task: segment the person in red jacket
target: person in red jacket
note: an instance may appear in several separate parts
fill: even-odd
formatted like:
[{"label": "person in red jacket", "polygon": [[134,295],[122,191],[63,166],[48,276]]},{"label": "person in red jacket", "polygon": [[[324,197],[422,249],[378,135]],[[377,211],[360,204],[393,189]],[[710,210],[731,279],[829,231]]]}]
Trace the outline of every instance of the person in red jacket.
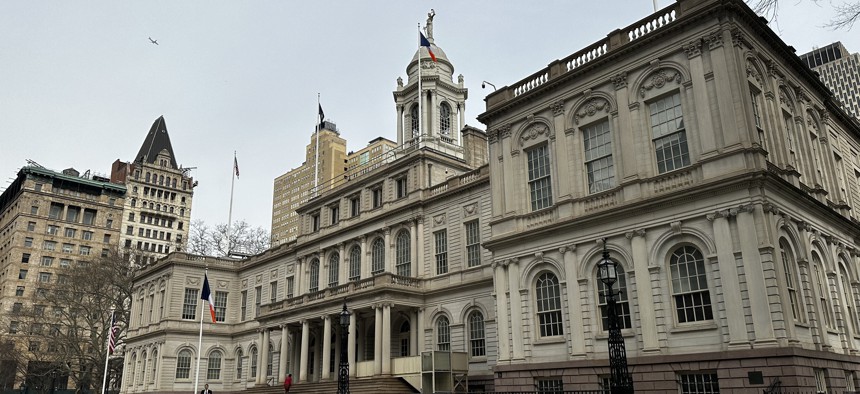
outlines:
[{"label": "person in red jacket", "polygon": [[288,375],[285,379],[284,383],[284,387],[285,393],[288,393],[290,390],[292,383],[292,376],[293,375],[289,374]]}]

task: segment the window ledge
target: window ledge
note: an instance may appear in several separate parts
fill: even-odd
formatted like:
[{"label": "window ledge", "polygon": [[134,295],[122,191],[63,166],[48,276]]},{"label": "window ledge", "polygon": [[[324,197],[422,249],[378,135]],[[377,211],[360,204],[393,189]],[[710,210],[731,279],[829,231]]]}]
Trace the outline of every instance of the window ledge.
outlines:
[{"label": "window ledge", "polygon": [[[633,329],[631,328],[624,328],[626,329],[621,329],[621,331],[622,337],[627,338],[631,338],[635,337],[635,333]],[[602,340],[608,339],[609,336],[608,331],[600,331],[596,334],[595,335],[595,339],[604,339]]]},{"label": "window ledge", "polygon": [[681,326],[676,326],[669,330],[670,333],[677,333],[699,331],[718,329],[717,323],[713,321],[709,321],[707,322],[686,323]]},{"label": "window ledge", "polygon": [[566,340],[564,336],[554,336],[556,337],[540,338],[539,338],[534,341],[535,345],[549,344],[562,343],[566,342]]}]

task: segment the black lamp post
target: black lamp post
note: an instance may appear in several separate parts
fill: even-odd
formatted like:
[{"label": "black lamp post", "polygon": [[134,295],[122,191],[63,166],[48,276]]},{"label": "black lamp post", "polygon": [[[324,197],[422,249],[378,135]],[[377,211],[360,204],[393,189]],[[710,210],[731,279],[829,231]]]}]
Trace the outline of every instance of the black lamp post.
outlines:
[{"label": "black lamp post", "polygon": [[604,238],[602,259],[598,264],[598,279],[606,285],[605,299],[607,303],[608,329],[609,333],[608,348],[611,372],[610,383],[610,393],[615,394],[626,394],[634,392],[632,378],[628,370],[627,359],[624,339],[619,326],[619,320],[615,297],[612,287],[618,278],[617,269],[617,263],[609,258],[609,254],[606,245],[606,238]]},{"label": "black lamp post", "polygon": [[348,350],[348,333],[350,322],[350,313],[347,309],[346,302],[344,301],[343,309],[340,315],[341,337],[341,341],[340,358],[338,378],[338,394],[349,394],[349,373]]}]

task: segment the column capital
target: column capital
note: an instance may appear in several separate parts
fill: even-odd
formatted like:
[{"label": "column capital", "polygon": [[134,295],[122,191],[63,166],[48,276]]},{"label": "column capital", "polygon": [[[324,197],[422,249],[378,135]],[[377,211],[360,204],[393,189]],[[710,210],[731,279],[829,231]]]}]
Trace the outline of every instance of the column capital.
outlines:
[{"label": "column capital", "polygon": [[682,46],[688,58],[691,59],[700,56],[702,52],[702,41],[699,39],[690,42]]},{"label": "column capital", "polygon": [[766,202],[762,204],[762,208],[765,213],[770,213],[775,215],[779,215],[781,213],[780,212],[777,206],[769,202]]},{"label": "column capital", "polygon": [[565,245],[559,248],[559,253],[563,255],[569,252],[575,252],[576,248],[576,244],[568,244],[570,245]]},{"label": "column capital", "polygon": [[322,320],[325,322],[330,321],[331,318],[330,315],[321,315],[320,318]]},{"label": "column capital", "polygon": [[286,330],[288,328],[288,324],[286,323],[282,323],[278,325],[278,329],[279,328],[283,330]]},{"label": "column capital", "polygon": [[755,205],[751,204],[742,204],[737,207],[737,213],[753,213],[755,210]]},{"label": "column capital", "polygon": [[366,235],[362,235],[359,237],[359,241],[363,243],[366,242],[367,237]]},{"label": "column capital", "polygon": [[626,233],[625,232],[625,237],[629,240],[633,239],[635,237],[644,237],[646,233],[646,229],[635,229],[637,230],[630,231]]},{"label": "column capital", "polygon": [[621,72],[611,77],[611,80],[616,90],[619,90],[627,87],[627,72]]}]

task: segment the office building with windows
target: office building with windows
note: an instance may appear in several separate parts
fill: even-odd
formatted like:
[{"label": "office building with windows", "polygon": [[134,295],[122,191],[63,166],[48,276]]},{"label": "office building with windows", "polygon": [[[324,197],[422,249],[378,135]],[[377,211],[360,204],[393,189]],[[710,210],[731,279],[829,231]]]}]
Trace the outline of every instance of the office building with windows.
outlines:
[{"label": "office building with windows", "polygon": [[817,72],[822,81],[828,86],[836,97],[842,104],[844,109],[860,121],[860,53],[850,53],[841,42],[836,42],[821,48],[817,48],[810,52],[800,56],[801,60],[806,63],[808,67]]},{"label": "office building with windows", "polygon": [[136,251],[145,260],[139,263],[151,262],[172,252],[184,250],[188,237],[194,188],[197,184],[190,175],[190,169],[178,165],[163,115],[154,122],[134,160],[130,162],[116,161],[112,164],[111,181],[126,186],[128,197],[125,201],[125,208],[121,226],[120,246],[129,250]]},{"label": "office building with windows", "polygon": [[[0,357],[0,386],[9,388],[24,385],[33,387],[44,383],[39,375],[45,372],[53,362],[70,360],[54,360],[56,352],[44,341],[48,327],[26,324],[19,316],[23,312],[41,314],[46,307],[38,303],[50,286],[68,284],[64,269],[100,256],[106,256],[117,243],[126,190],[124,186],[111,183],[108,178],[90,174],[88,170],[84,175],[71,168],[58,172],[32,164],[22,168],[6,190],[0,196],[0,328],[0,340],[14,345],[14,349],[6,348]],[[66,388],[67,376],[56,376],[56,387]],[[30,371],[29,380],[24,382],[22,371]],[[17,365],[24,362],[29,365]]]}]

